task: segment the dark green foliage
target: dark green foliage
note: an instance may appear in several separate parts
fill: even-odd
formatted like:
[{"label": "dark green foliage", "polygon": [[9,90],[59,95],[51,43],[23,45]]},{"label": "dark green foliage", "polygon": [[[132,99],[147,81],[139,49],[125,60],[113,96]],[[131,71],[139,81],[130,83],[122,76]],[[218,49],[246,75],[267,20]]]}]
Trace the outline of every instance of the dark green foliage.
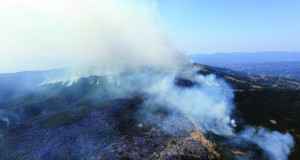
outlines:
[{"label": "dark green foliage", "polygon": [[[198,72],[205,75],[210,74],[215,74],[219,77],[223,77],[227,82],[233,86],[233,88],[240,91],[236,92],[234,101],[236,104],[236,109],[232,115],[237,121],[238,126],[237,131],[243,129],[243,125],[263,126],[269,129],[279,131],[283,133],[288,132],[294,137],[296,144],[289,158],[297,160],[300,155],[300,109],[300,81],[295,79],[291,79],[273,76],[268,76],[262,77],[259,75],[248,74],[243,72],[234,71],[224,68],[205,66],[205,69]],[[277,124],[272,124],[269,120],[275,120]],[[229,154],[225,152],[223,147],[220,151],[225,153],[223,154]],[[253,85],[261,87],[261,89],[254,88]],[[230,158],[230,155],[225,156]]]},{"label": "dark green foliage", "polygon": [[[272,130],[276,130],[282,132],[288,132],[293,135],[296,144],[292,153],[290,157],[292,159],[296,159],[296,157],[300,157],[300,139],[299,135],[300,131],[300,102],[300,91],[288,90],[256,90],[254,91],[236,92],[235,100],[237,108],[242,114],[242,118],[250,125],[258,126],[260,125],[268,128]],[[277,124],[272,124],[269,120],[275,120]]]},{"label": "dark green foliage", "polygon": [[176,140],[171,140],[170,143],[170,145],[173,145],[177,143]]},{"label": "dark green foliage", "polygon": [[54,150],[50,151],[42,156],[42,159],[57,160],[80,160],[80,155],[75,152],[73,152],[75,151],[71,149],[74,147],[66,145],[62,147],[58,150]]},{"label": "dark green foliage", "polygon": [[100,157],[100,160],[107,160],[108,158],[107,157],[107,153],[105,152],[103,152]]},{"label": "dark green foliage", "polygon": [[125,135],[124,137],[124,141],[125,140],[130,142],[134,140],[132,136],[130,135]]},{"label": "dark green foliage", "polygon": [[70,111],[65,111],[63,112],[57,113],[50,117],[39,121],[38,122],[39,125],[45,128],[49,128],[68,125],[79,123],[78,122],[87,116],[83,113],[77,113],[75,114]]},{"label": "dark green foliage", "polygon": [[1,119],[0,120],[0,129],[3,129],[7,127],[7,122]]},{"label": "dark green foliage", "polygon": [[24,107],[24,111],[23,115],[26,117],[30,118],[40,115],[42,111],[42,109],[37,107],[38,106],[32,105],[27,105],[29,106],[24,106],[25,108]]},{"label": "dark green foliage", "polygon": [[120,160],[133,160],[128,156],[127,155],[122,157],[121,156]]},{"label": "dark green foliage", "polygon": [[136,98],[129,104],[125,106],[124,106],[119,110],[118,110],[114,113],[114,117],[116,124],[117,128],[115,129],[118,131],[122,134],[126,133],[129,127],[130,127],[137,123],[137,120],[135,116],[136,112],[138,108],[138,104],[142,103],[141,102],[141,100],[137,98]]},{"label": "dark green foliage", "polygon": [[[0,139],[0,159],[32,159],[33,153],[36,156],[40,154],[40,159],[85,159],[94,154],[99,156],[103,147],[120,138],[120,136],[116,135],[113,129],[114,128],[111,117],[108,103],[97,104],[95,107],[90,106],[88,107],[83,106],[79,109],[66,111],[44,115],[40,115],[28,120],[1,130],[4,138]],[[91,113],[97,113],[97,116],[91,117]]]},{"label": "dark green foliage", "polygon": [[24,135],[29,131],[29,127],[25,124],[22,124],[18,125],[14,125],[10,126],[4,130],[4,133],[10,136],[10,137],[14,137]]},{"label": "dark green foliage", "polygon": [[252,73],[255,74],[269,75],[278,76],[289,78],[293,78],[300,79],[300,74],[299,76],[300,70],[300,61],[292,61],[288,62],[274,62],[260,63],[256,63],[232,64],[228,64],[224,66],[224,67],[239,71]]},{"label": "dark green foliage", "polygon": [[252,74],[248,74],[243,72],[228,70],[230,69],[216,67],[208,66],[204,66],[204,69],[200,70],[199,73],[204,75],[213,74],[217,75],[217,77],[224,78],[226,82],[228,82],[234,88],[232,89],[245,90],[254,90],[259,88],[268,89],[283,89],[296,90],[300,89],[300,80],[273,76],[264,76]]},{"label": "dark green foliage", "polygon": [[[60,83],[44,85],[29,91],[19,90],[13,86],[8,91],[0,90],[0,96],[5,98],[0,100],[0,109],[5,111],[5,116],[10,118],[10,126],[6,127],[7,123],[3,120],[0,120],[0,132],[5,137],[0,140],[0,159],[25,159],[36,151],[41,151],[41,159],[85,159],[87,155],[101,155],[101,159],[108,159],[108,155],[102,149],[116,140],[120,140],[122,136],[126,141],[130,142],[135,140],[132,135],[141,131],[132,129],[137,122],[154,114],[165,116],[169,116],[169,109],[163,106],[150,106],[142,103],[142,99],[138,98],[134,98],[129,100],[121,99],[110,100],[110,97],[106,94],[107,90],[99,85],[89,83],[97,80],[101,80],[101,77],[90,77],[81,79],[70,87]],[[244,92],[235,92],[236,96],[235,101],[237,108],[233,115],[238,118],[242,117],[244,121],[237,121],[238,124],[248,124],[256,126],[261,125],[273,130],[292,133],[297,145],[289,158],[296,159],[300,156],[300,142],[299,138],[300,128],[300,91],[295,89],[294,82],[298,83],[298,81],[275,77],[266,77],[266,79],[257,78],[251,79],[248,74],[237,73],[229,70],[217,71],[208,67],[206,70],[201,70],[200,73],[205,74],[215,73],[217,76],[222,77],[235,88]],[[179,85],[190,86],[193,84],[188,81],[180,81]],[[276,120],[276,125],[270,123],[270,119]],[[6,94],[13,94],[14,96],[6,98]],[[186,156],[181,159],[190,159],[195,158]],[[260,89],[253,88],[254,85],[264,88]],[[123,159],[132,159],[128,156],[124,156]],[[170,144],[176,144],[176,141],[171,141]],[[235,155],[226,155],[231,158]],[[133,130],[129,133],[128,133],[129,128]],[[228,76],[237,80],[231,80]],[[224,155],[230,153],[224,151]],[[274,88],[274,83],[278,86]],[[54,148],[46,148],[50,146]]]}]

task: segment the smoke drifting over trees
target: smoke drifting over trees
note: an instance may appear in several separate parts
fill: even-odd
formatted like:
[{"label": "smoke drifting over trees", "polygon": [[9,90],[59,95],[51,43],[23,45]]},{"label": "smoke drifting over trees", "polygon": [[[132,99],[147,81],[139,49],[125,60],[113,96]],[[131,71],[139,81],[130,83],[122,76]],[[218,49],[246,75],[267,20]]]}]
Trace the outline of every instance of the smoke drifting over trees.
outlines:
[{"label": "smoke drifting over trees", "polygon": [[[19,1],[15,0],[0,1],[0,19],[1,23],[0,28],[0,56],[5,58],[16,57],[64,57],[72,60],[70,67],[70,74],[60,79],[49,79],[46,83],[61,81],[71,81],[70,85],[80,78],[94,75],[107,77],[107,87],[110,94],[117,98],[129,98],[141,95],[146,96],[145,105],[152,106],[164,106],[183,113],[194,119],[202,131],[209,131],[225,137],[247,141],[257,144],[272,160],[287,159],[289,153],[294,144],[293,139],[289,134],[281,134],[277,132],[270,132],[260,128],[257,133],[253,127],[240,133],[235,133],[235,124],[230,114],[234,108],[233,101],[233,93],[229,91],[230,87],[222,80],[213,75],[197,75],[190,62],[186,59],[184,54],[174,46],[171,39],[160,24],[153,9],[144,2],[109,0],[89,0],[85,1],[79,0],[49,0],[44,1],[36,0]],[[189,87],[180,87],[173,82],[178,78],[182,78],[194,83]],[[270,142],[274,143],[263,143],[263,141]]]}]

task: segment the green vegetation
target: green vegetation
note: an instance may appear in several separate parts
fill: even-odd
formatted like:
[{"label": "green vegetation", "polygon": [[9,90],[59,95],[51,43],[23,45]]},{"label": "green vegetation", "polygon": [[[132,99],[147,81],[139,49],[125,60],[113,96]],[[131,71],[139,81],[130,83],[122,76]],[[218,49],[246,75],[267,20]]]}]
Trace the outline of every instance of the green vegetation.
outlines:
[{"label": "green vegetation", "polygon": [[224,80],[230,84],[234,88],[232,89],[243,90],[247,90],[268,89],[274,89],[279,90],[277,89],[292,90],[299,90],[300,88],[300,80],[280,77],[274,76],[263,76],[259,75],[249,74],[243,72],[228,70],[230,69],[216,67],[208,66],[201,66],[204,68],[198,72],[203,75],[214,74],[218,76],[216,77],[224,78]]},{"label": "green vegetation", "polygon": [[255,74],[269,75],[278,76],[289,78],[293,78],[300,79],[300,61],[285,61],[280,62],[275,62],[255,63],[243,63],[245,64],[238,63],[230,65],[230,64],[225,65],[226,68],[230,68],[231,69],[240,71],[245,72],[247,72]]},{"label": "green vegetation", "polygon": [[70,112],[72,111],[62,111],[64,112],[57,113],[50,117],[39,121],[38,122],[39,125],[44,127],[45,128],[50,128],[55,127],[68,125],[75,124],[82,120],[86,115],[83,113],[75,113],[77,114]]},{"label": "green vegetation", "polygon": [[254,126],[263,126],[272,130],[276,130],[284,133],[289,132],[294,138],[296,144],[292,153],[290,157],[292,159],[297,159],[297,157],[300,157],[300,136],[299,138],[300,130],[300,91],[290,90],[256,90],[253,91],[236,92],[235,100],[237,108],[241,114],[240,116],[245,120],[247,124]]},{"label": "green vegetation", "polygon": [[121,156],[120,160],[133,160],[127,155],[122,157]]},{"label": "green vegetation", "polygon": [[[233,116],[238,117],[236,119],[239,126],[237,129],[242,129],[242,125],[263,126],[271,130],[275,130],[284,133],[288,132],[293,136],[296,143],[294,148],[289,158],[295,160],[300,157],[300,92],[300,80],[271,76],[263,76],[249,74],[242,72],[234,71],[224,68],[205,66],[199,73],[206,75],[211,74],[211,73],[223,78],[236,89],[234,101],[237,109],[234,111]],[[255,86],[258,86],[262,88],[253,87]],[[242,122],[238,120],[242,118]]]},{"label": "green vegetation", "polygon": [[124,140],[125,140],[129,142],[133,141],[134,140],[132,136],[130,135],[126,135],[124,136]]},{"label": "green vegetation", "polygon": [[173,145],[177,143],[177,141],[175,140],[171,140],[170,143],[170,145]]},{"label": "green vegetation", "polygon": [[[42,159],[84,159],[83,155],[90,153],[102,153],[101,159],[107,159],[109,155],[101,150],[104,146],[111,144],[114,140],[123,138],[128,142],[134,141],[132,134],[138,133],[145,128],[134,130],[129,133],[127,132],[136,124],[138,120],[147,118],[153,114],[159,114],[163,116],[169,116],[169,110],[162,106],[158,106],[154,107],[145,105],[141,105],[142,99],[136,98],[125,100],[120,99],[112,100],[106,94],[106,90],[97,85],[92,85],[88,82],[101,78],[97,77],[89,77],[81,80],[70,87],[66,87],[61,83],[45,85],[37,88],[35,91],[27,91],[14,87],[0,91],[0,99],[1,113],[10,118],[10,126],[6,128],[6,121],[0,120],[0,132],[5,138],[0,139],[1,159],[11,159],[12,157],[18,159],[25,159],[35,151],[42,150],[44,146],[47,153],[43,153]],[[288,132],[293,135],[296,142],[295,147],[289,159],[297,159],[300,155],[300,101],[299,80],[269,76],[264,77],[237,72],[226,69],[206,67],[198,73],[206,75],[213,73],[218,77],[222,77],[236,89],[234,101],[237,109],[234,111],[233,116],[238,117],[237,120],[241,117],[244,121],[237,121],[240,127],[241,125],[263,126],[272,130],[277,130],[281,132]],[[15,96],[5,99],[6,94],[14,94]],[[192,159],[195,157],[183,156],[182,159]],[[176,140],[170,140],[171,145],[176,144]],[[49,149],[47,145],[58,147],[54,149]],[[121,158],[124,159],[131,159],[128,155]],[[147,115],[142,112],[147,110]],[[2,84],[6,84],[10,81],[6,81]],[[155,138],[151,134],[149,138]],[[230,154],[228,151],[223,154]]]},{"label": "green vegetation", "polygon": [[115,112],[114,117],[116,124],[116,130],[122,135],[126,134],[127,131],[129,127],[130,127],[137,123],[137,120],[135,116],[133,115],[135,115],[138,108],[138,104],[142,102],[141,101],[140,99],[132,99],[134,100],[130,103],[124,106],[117,111]]}]

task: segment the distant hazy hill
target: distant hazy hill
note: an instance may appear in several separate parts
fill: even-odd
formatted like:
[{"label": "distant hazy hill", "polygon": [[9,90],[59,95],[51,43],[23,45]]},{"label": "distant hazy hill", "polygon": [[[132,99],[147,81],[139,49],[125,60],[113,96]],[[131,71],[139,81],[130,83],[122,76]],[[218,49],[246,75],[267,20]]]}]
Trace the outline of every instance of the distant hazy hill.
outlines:
[{"label": "distant hazy hill", "polygon": [[29,57],[17,58],[10,58],[6,59],[1,57],[0,60],[0,74],[6,73],[10,73],[26,71],[36,71],[49,70],[57,68],[63,68],[69,66],[70,66],[72,61],[70,59],[59,57],[39,57],[33,58]]},{"label": "distant hazy hill", "polygon": [[204,54],[196,54],[187,56],[195,62],[202,64],[228,68],[233,70],[251,73],[264,75],[268,75],[279,76],[289,78],[295,78],[300,79],[300,52],[260,52],[252,53],[240,52],[235,53],[226,53]]},{"label": "distant hazy hill", "polygon": [[300,80],[295,79],[285,78],[277,76],[267,76],[248,73],[243,72],[239,71],[235,71],[225,68],[216,67],[212,66],[206,66],[198,65],[202,68],[199,72],[204,75],[209,74],[213,74],[217,75],[217,76],[225,79],[227,83],[231,84],[233,89],[237,91],[253,90],[260,89],[285,90],[299,90],[300,88]]},{"label": "distant hazy hill", "polygon": [[224,63],[222,64],[229,63],[257,63],[268,62],[289,61],[300,61],[300,52],[256,52],[252,53],[244,52],[236,52],[232,53],[224,53],[204,54],[197,54],[189,55],[188,57],[198,63],[205,64],[215,64]]},{"label": "distant hazy hill", "polygon": [[300,61],[286,61],[284,62],[275,62],[255,63],[248,63],[224,64],[223,66],[230,69],[239,71],[252,73],[256,74],[267,75],[271,75],[284,77],[289,78],[295,78],[300,79]]}]

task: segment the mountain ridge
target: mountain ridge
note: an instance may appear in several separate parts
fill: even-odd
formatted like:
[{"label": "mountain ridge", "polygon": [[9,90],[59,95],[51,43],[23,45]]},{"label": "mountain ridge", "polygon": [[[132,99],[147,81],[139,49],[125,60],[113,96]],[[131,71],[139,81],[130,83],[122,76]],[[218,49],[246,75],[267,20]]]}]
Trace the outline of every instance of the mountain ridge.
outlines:
[{"label": "mountain ridge", "polygon": [[[201,135],[190,119],[181,113],[171,113],[176,115],[175,119],[169,119],[170,109],[159,106],[154,108],[140,104],[144,99],[143,95],[129,99],[118,99],[108,96],[108,91],[105,87],[107,83],[103,77],[93,76],[82,78],[70,86],[63,82],[52,83],[39,86],[34,90],[27,91],[22,95],[15,97],[9,101],[0,98],[1,116],[9,119],[0,119],[1,146],[0,156],[6,159],[18,158],[23,159],[32,159],[34,155],[40,158],[50,157],[54,158],[77,159],[84,158],[97,159],[144,159],[172,159],[199,158],[207,159],[210,155],[209,150],[201,142]],[[234,110],[233,117],[243,117],[245,121],[236,119],[237,130],[242,129],[244,125],[262,125],[275,130],[292,133],[296,137],[300,130],[294,126],[298,123],[297,114],[297,96],[299,91],[289,85],[285,85],[289,79],[279,78],[279,86],[272,86],[272,80],[277,81],[276,77],[259,77],[255,80],[255,75],[251,75],[254,79],[250,81],[247,73],[237,72],[222,68],[214,68],[210,66],[196,65],[200,70],[197,74],[206,75],[213,74],[231,84],[236,95],[235,102],[238,110]],[[213,144],[213,149],[224,159],[236,159],[250,152],[255,152],[256,158],[263,157],[262,152],[253,144],[249,144],[249,147],[239,148],[226,144],[224,138],[212,133],[208,132],[203,136]],[[183,79],[176,79],[175,84],[186,89],[194,85],[202,85]],[[299,155],[299,139],[296,139],[296,145],[292,157]],[[157,122],[164,122],[169,128],[161,128]],[[264,105],[264,97],[268,97],[271,101]],[[256,103],[253,99],[257,96],[262,97]],[[293,117],[294,121],[285,120],[287,116]],[[28,72],[29,77],[35,78],[30,73],[34,74],[36,72]],[[273,97],[279,96],[284,97],[278,100]],[[275,121],[277,125],[270,123],[270,119]],[[264,110],[260,110],[261,105],[267,108]],[[0,82],[4,79],[9,77],[0,77]],[[3,96],[8,91],[2,90]],[[253,87],[253,85],[261,86],[262,88]],[[253,113],[257,115],[253,121]],[[287,105],[282,106],[282,102]],[[254,103],[257,107],[252,107]],[[43,81],[40,79],[37,83]]]},{"label": "mountain ridge", "polygon": [[203,64],[212,63],[251,63],[266,62],[287,61],[300,61],[300,51],[298,52],[243,52],[223,53],[202,54],[194,54],[188,55],[188,59],[189,58],[194,60],[194,62]]}]

